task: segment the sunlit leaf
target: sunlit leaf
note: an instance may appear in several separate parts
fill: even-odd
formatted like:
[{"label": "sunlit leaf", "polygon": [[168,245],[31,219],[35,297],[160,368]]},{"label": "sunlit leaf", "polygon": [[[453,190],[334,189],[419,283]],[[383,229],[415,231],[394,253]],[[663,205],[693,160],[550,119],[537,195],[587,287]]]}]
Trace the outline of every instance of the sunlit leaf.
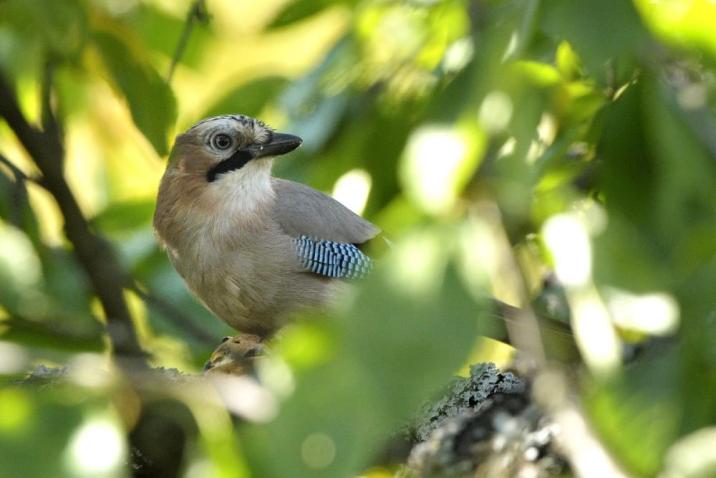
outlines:
[{"label": "sunlit leaf", "polygon": [[635,4],[648,26],[668,42],[705,52],[709,54],[712,58],[716,58],[716,33],[713,27],[713,20],[716,16],[716,5],[710,0],[693,0],[678,2],[652,2],[645,0],[636,0]]},{"label": "sunlit leaf", "polygon": [[[185,22],[186,18],[172,15],[152,4],[141,2],[122,18],[127,22],[150,49],[163,54],[168,58],[172,58],[175,54]],[[181,59],[182,64],[196,67],[202,60],[210,35],[205,24],[194,21],[192,30]]]},{"label": "sunlit leaf", "polygon": [[168,134],[173,125],[176,118],[176,103],[171,89],[147,61],[139,57],[118,37],[114,34],[106,31],[96,31],[93,35],[93,39],[111,75],[113,81],[126,98],[135,123],[152,145],[159,155],[165,155],[168,151]]}]

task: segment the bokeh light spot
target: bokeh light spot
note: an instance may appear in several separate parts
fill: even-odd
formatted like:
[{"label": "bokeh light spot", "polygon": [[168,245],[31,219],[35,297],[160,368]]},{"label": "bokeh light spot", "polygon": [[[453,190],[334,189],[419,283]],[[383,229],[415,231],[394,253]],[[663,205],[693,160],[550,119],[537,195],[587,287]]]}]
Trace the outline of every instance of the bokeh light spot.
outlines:
[{"label": "bokeh light spot", "polygon": [[554,259],[556,273],[560,281],[567,286],[577,286],[587,283],[591,275],[591,246],[585,226],[575,217],[568,214],[560,214],[552,217],[545,223],[543,230],[544,237]]},{"label": "bokeh light spot", "polygon": [[26,367],[28,360],[28,354],[21,346],[10,343],[11,342],[0,341],[0,374],[11,374],[21,372]]},{"label": "bokeh light spot", "polygon": [[100,416],[89,419],[77,429],[71,439],[66,453],[70,468],[80,476],[96,476],[109,473],[120,466],[126,454],[126,445],[122,433],[114,422],[105,417]]},{"label": "bokeh light spot", "polygon": [[15,389],[0,390],[0,409],[3,413],[0,413],[0,432],[11,432],[17,430],[25,424],[31,415],[30,399],[25,392]]},{"label": "bokeh light spot", "polygon": [[301,455],[305,464],[309,467],[315,469],[325,469],[334,461],[336,453],[336,446],[334,441],[331,437],[324,433],[312,433],[306,437],[301,446]]},{"label": "bokeh light spot", "polygon": [[654,335],[665,335],[675,332],[679,322],[679,307],[675,299],[669,294],[657,292],[646,294],[634,294],[624,290],[613,288],[607,288],[604,293],[608,307],[614,322],[619,326],[628,329]]},{"label": "bokeh light spot", "polygon": [[468,145],[464,138],[456,129],[449,127],[432,125],[423,127],[414,132],[407,145],[405,159],[402,165],[402,174],[406,189],[413,199],[428,212],[438,214],[446,211],[452,206],[456,197],[456,188],[460,173],[460,166],[468,151]]},{"label": "bokeh light spot", "polygon": [[483,101],[479,111],[479,119],[480,123],[487,131],[492,133],[501,131],[507,126],[512,116],[513,110],[513,106],[511,98],[505,93],[501,91],[492,91],[487,95]]},{"label": "bokeh light spot", "polygon": [[367,171],[360,169],[353,169],[341,176],[335,183],[332,196],[356,214],[361,214],[365,207],[371,188],[371,179],[370,175]]}]

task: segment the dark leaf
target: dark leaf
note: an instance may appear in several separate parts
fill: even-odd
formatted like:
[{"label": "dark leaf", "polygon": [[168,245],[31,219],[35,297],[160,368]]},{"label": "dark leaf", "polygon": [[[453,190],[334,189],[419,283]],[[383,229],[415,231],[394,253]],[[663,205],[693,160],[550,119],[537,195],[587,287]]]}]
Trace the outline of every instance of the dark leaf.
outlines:
[{"label": "dark leaf", "polygon": [[682,418],[682,408],[677,404],[679,383],[678,352],[675,346],[659,345],[647,353],[648,357],[642,357],[640,363],[630,368],[623,377],[599,385],[587,394],[587,405],[598,431],[618,459],[639,476],[654,476],[659,471],[667,448],[678,435],[679,423]]},{"label": "dark leaf", "polygon": [[68,59],[78,56],[86,41],[88,33],[86,13],[81,1],[75,0],[58,0],[49,2],[41,0],[7,0],[0,3],[0,25],[9,27],[23,39],[24,47],[32,49],[28,43],[39,43],[46,57]]},{"label": "dark leaf", "polygon": [[[253,464],[262,476],[346,476],[368,465],[392,431],[410,417],[430,394],[436,392],[460,366],[479,332],[489,332],[489,326],[478,319],[481,307],[468,295],[452,267],[437,268],[432,276],[425,278],[427,289],[418,291],[408,285],[401,286],[388,270],[376,271],[356,300],[355,306],[341,320],[335,332],[338,346],[336,356],[301,376],[296,392],[284,406],[278,419],[263,428],[250,430],[246,441]],[[265,460],[266,453],[278,454],[282,460]]]},{"label": "dark leaf", "polygon": [[132,200],[134,201],[114,202],[95,216],[92,220],[93,225],[106,233],[113,234],[130,233],[150,226],[155,207],[155,200]]},{"label": "dark leaf", "polygon": [[277,15],[266,28],[268,30],[287,26],[296,22],[300,21],[318,13],[334,4],[342,3],[346,3],[345,1],[325,0],[292,0]]},{"label": "dark leaf", "polygon": [[[582,59],[586,70],[604,85],[613,86],[622,84],[630,79],[635,66],[635,59],[645,47],[648,35],[632,2],[624,0],[605,1],[597,0],[549,0],[542,3],[542,28],[557,41],[565,40],[569,41]],[[611,78],[610,68],[616,78]],[[609,24],[608,34],[604,29]]]}]

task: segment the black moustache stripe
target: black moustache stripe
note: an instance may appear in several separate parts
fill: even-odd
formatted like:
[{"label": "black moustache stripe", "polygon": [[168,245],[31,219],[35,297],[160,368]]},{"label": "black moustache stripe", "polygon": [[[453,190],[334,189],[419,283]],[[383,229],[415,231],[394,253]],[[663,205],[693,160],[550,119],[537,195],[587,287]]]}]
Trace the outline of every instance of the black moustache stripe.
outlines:
[{"label": "black moustache stripe", "polygon": [[239,169],[248,163],[253,157],[250,152],[243,150],[237,150],[232,156],[218,163],[207,172],[207,181],[212,182],[216,180],[218,175]]}]

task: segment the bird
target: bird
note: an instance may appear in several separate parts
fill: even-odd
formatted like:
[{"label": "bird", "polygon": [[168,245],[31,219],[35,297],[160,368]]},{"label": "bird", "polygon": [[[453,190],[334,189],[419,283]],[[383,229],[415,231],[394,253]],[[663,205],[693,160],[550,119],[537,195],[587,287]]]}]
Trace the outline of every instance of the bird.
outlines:
[{"label": "bird", "polygon": [[160,183],[153,222],[156,237],[189,290],[217,317],[240,332],[265,338],[273,335],[298,311],[324,307],[337,299],[353,280],[364,276],[372,268],[372,260],[361,248],[381,233],[380,229],[332,198],[304,184],[271,176],[273,160],[298,148],[302,143],[301,137],[275,131],[258,119],[239,114],[229,114],[202,119],[176,138]]},{"label": "bird", "polygon": [[240,376],[247,375],[253,375],[255,371],[255,364],[256,358],[264,355],[266,349],[261,337],[253,334],[242,334],[235,336],[228,336],[224,337],[219,345],[214,351],[204,366],[204,375],[211,375],[220,373]]}]

